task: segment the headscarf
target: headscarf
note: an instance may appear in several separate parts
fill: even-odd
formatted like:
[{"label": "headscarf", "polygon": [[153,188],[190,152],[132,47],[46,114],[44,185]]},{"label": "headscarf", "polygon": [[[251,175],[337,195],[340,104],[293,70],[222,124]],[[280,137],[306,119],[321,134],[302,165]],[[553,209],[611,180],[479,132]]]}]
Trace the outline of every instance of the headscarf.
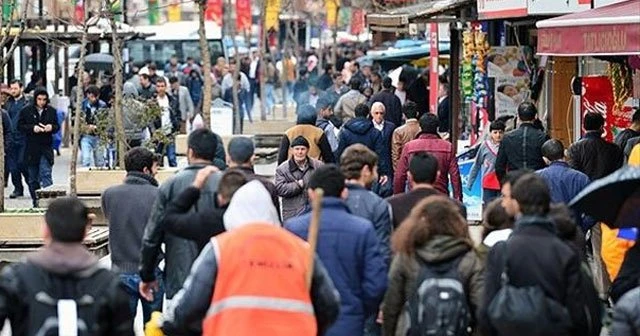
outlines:
[{"label": "headscarf", "polygon": [[260,180],[254,180],[244,185],[235,192],[223,217],[226,230],[229,231],[243,226],[248,224],[259,223],[265,223],[275,225],[280,225],[279,217],[272,201],[271,196]]}]

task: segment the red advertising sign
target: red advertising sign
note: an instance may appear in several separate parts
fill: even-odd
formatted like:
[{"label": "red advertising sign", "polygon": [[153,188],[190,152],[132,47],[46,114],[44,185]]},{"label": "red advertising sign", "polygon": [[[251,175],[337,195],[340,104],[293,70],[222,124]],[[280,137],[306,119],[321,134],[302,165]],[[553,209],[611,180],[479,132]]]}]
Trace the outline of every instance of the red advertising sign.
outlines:
[{"label": "red advertising sign", "polygon": [[243,33],[251,30],[252,21],[251,18],[251,0],[236,0],[236,17],[237,15],[236,24],[236,28],[238,33]]},{"label": "red advertising sign", "polygon": [[[586,113],[593,112],[602,114],[605,119],[605,127],[603,137],[608,141],[612,142],[615,136],[621,131],[630,125],[632,111],[630,107],[625,106],[621,112],[614,109],[614,101],[612,85],[608,77],[604,76],[594,76],[592,77],[582,77],[582,84],[581,109],[581,121]],[[584,135],[584,128],[582,132]]]},{"label": "red advertising sign", "polygon": [[352,9],[352,18],[351,22],[350,33],[353,35],[357,35],[361,34],[364,30],[365,26],[365,14],[363,9]]},{"label": "red advertising sign", "polygon": [[439,50],[438,46],[439,42],[438,25],[437,23],[430,23],[429,28],[430,26],[430,87],[429,102],[430,112],[437,115],[439,84],[439,79],[438,81],[439,73]]},{"label": "red advertising sign", "polygon": [[205,13],[205,20],[214,22],[220,26],[222,26],[223,22],[223,4],[222,0],[207,0],[207,7]]}]

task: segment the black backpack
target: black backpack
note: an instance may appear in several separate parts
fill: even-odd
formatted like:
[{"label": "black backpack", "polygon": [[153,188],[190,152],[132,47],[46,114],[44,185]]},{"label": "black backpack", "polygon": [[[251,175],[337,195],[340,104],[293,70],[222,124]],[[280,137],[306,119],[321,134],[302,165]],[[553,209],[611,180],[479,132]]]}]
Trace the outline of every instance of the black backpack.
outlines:
[{"label": "black backpack", "polygon": [[419,259],[420,267],[416,283],[416,288],[406,304],[404,309],[407,323],[405,335],[412,336],[464,336],[469,335],[469,328],[471,320],[471,316],[467,298],[458,270],[460,262],[465,254],[455,259],[436,264],[425,263]]},{"label": "black backpack", "polygon": [[507,258],[507,241],[495,246],[502,246],[503,266],[501,277],[501,287],[489,304],[487,311],[488,318],[494,328],[502,335],[536,336],[560,334],[569,330],[572,323],[568,311],[565,306],[551,298],[547,297],[543,290],[539,286],[517,287],[510,284],[508,273]]},{"label": "black backpack", "polygon": [[113,288],[114,282],[119,282],[118,277],[108,270],[97,266],[86,270],[82,274],[63,276],[52,274],[34,264],[28,262],[16,268],[17,276],[23,283],[25,289],[26,313],[27,319],[25,335],[52,336],[58,336],[58,303],[62,300],[73,300],[76,306],[77,322],[77,336],[100,335],[97,325],[100,305],[108,290]]}]

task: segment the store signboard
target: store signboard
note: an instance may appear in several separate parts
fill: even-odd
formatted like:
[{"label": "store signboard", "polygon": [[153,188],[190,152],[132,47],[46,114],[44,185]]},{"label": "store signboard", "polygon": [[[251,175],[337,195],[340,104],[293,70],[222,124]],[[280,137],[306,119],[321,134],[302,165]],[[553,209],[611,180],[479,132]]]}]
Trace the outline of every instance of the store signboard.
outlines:
[{"label": "store signboard", "polygon": [[488,62],[487,68],[489,77],[495,78],[495,89],[494,93],[495,101],[495,118],[510,116],[516,116],[518,106],[529,99],[530,95],[530,82],[532,51],[527,47],[508,46],[506,47],[492,47],[487,58]]},{"label": "store signboard", "polygon": [[594,8],[597,8],[609,5],[626,1],[629,1],[627,0],[594,0]]},{"label": "store signboard", "polygon": [[[610,79],[606,76],[590,76],[582,78],[581,113],[581,120],[586,113],[594,112],[602,114],[605,119],[605,124],[603,137],[608,141],[612,142],[615,136],[624,129],[630,126],[631,115],[633,112],[628,102],[621,110],[614,109],[614,98],[612,85]],[[582,132],[584,135],[584,128]]]},{"label": "store signboard", "polygon": [[478,0],[477,4],[478,10],[478,16],[480,20],[492,19],[507,18],[523,17],[527,16],[527,0]]},{"label": "store signboard", "polygon": [[573,13],[591,9],[591,0],[569,0],[565,1],[551,0],[530,0],[528,4],[528,15],[545,15],[562,14]]}]

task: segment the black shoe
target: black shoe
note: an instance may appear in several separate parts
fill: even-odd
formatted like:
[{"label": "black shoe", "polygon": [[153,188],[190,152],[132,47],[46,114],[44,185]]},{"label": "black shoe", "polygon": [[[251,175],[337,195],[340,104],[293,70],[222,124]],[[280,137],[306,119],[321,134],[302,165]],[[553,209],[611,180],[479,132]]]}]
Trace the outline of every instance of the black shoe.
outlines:
[{"label": "black shoe", "polygon": [[38,200],[33,200],[32,205],[33,208],[39,208],[39,204]]},{"label": "black shoe", "polygon": [[21,193],[13,192],[9,197],[10,199],[14,199],[19,197],[23,197],[23,193]]}]

